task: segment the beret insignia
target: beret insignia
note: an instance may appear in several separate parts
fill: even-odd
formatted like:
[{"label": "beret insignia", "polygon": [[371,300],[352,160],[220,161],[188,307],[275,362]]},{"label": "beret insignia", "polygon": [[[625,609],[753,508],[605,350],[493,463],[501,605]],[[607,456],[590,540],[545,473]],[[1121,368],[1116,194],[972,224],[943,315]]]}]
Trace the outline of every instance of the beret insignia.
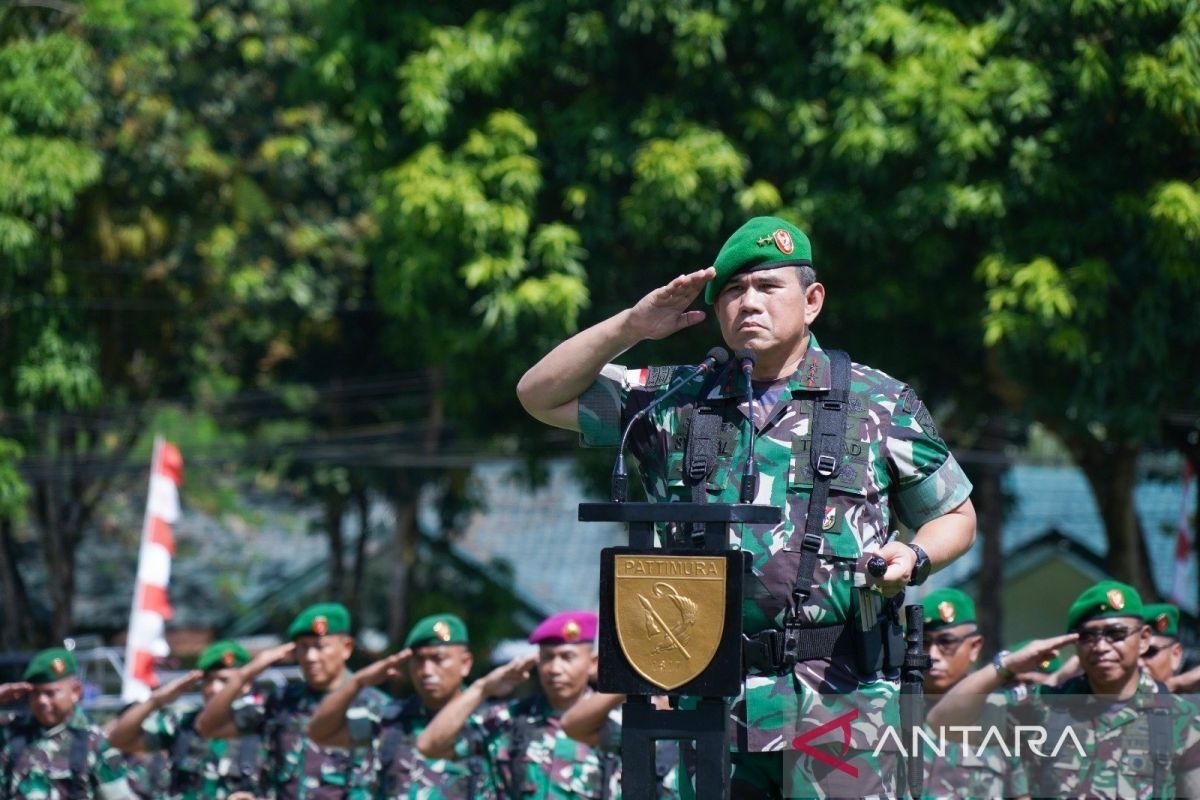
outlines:
[{"label": "beret insignia", "polygon": [[573,620],[564,623],[562,630],[562,636],[563,640],[569,643],[577,641],[580,637],[581,633],[581,629],[578,623]]},{"label": "beret insignia", "polygon": [[1161,613],[1155,619],[1155,629],[1161,633],[1169,627],[1169,619],[1166,613]]},{"label": "beret insignia", "polygon": [[66,670],[66,665],[62,658],[55,658],[51,663],[51,668],[55,675],[62,675]]},{"label": "beret insignia", "polygon": [[313,632],[318,635],[325,635],[327,632],[329,627],[327,618],[320,614],[313,619],[311,627]]},{"label": "beret insignia", "polygon": [[772,237],[777,248],[785,255],[790,255],[795,250],[795,245],[790,233],[786,229],[779,228],[773,232]]},{"label": "beret insignia", "polygon": [[236,658],[235,653],[231,650],[226,650],[222,655],[220,661],[226,667],[231,667],[234,665]]},{"label": "beret insignia", "polygon": [[449,626],[444,620],[440,620],[433,625],[433,631],[437,638],[443,642],[449,641],[451,637],[451,631]]},{"label": "beret insignia", "polygon": [[1125,599],[1123,594],[1117,589],[1112,589],[1107,592],[1106,597],[1109,606],[1113,609],[1119,611],[1125,607]]},{"label": "beret insignia", "polygon": [[954,622],[955,616],[955,609],[952,603],[944,601],[938,604],[938,613],[943,622],[948,623]]}]

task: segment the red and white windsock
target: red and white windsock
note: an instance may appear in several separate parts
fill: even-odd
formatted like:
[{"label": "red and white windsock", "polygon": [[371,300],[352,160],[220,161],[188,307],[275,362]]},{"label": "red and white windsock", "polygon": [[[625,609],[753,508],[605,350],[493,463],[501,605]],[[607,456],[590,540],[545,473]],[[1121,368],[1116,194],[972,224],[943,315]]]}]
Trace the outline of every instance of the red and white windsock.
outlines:
[{"label": "red and white windsock", "polygon": [[1192,539],[1189,521],[1188,509],[1193,490],[1192,484],[1195,479],[1190,463],[1185,460],[1181,483],[1181,502],[1177,526],[1173,583],[1171,598],[1175,604],[1184,606],[1188,599],[1188,595],[1195,590],[1187,579],[1188,568],[1190,559]]},{"label": "red and white windsock", "polygon": [[141,540],[137,577],[128,631],[122,690],[123,702],[143,701],[158,684],[154,662],[169,655],[169,649],[164,635],[165,623],[173,615],[167,594],[172,559],[175,549],[172,526],[180,516],[179,487],[182,481],[183,460],[176,446],[157,436],[154,446],[147,504]]}]

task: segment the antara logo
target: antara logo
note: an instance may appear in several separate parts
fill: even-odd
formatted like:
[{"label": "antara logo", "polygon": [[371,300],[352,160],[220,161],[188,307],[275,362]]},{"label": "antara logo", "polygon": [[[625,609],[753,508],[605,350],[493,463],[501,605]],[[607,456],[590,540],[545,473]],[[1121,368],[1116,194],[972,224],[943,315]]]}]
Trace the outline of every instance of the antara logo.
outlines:
[{"label": "antara logo", "polygon": [[[858,768],[843,759],[849,751],[851,735],[851,724],[859,715],[858,710],[852,710],[796,737],[792,742],[793,747],[815,759],[854,778],[859,776]],[[820,737],[833,730],[842,730],[842,757],[836,757],[825,751],[818,749],[810,744],[812,740]]]}]

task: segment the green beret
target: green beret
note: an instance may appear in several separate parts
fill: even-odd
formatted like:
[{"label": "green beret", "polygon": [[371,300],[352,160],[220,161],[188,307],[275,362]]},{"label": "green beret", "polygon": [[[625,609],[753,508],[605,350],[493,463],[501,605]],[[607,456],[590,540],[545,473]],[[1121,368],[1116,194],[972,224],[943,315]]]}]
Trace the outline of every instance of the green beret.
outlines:
[{"label": "green beret", "polygon": [[1067,632],[1072,632],[1082,623],[1092,619],[1115,617],[1132,617],[1141,619],[1143,614],[1143,604],[1139,594],[1132,586],[1114,580],[1106,580],[1098,583],[1083,591],[1070,608],[1068,612],[1066,628]]},{"label": "green beret", "polygon": [[705,300],[711,306],[729,278],[740,272],[772,269],[788,266],[812,266],[811,244],[806,234],[794,225],[776,217],[755,217],[744,224],[724,243],[713,265],[717,275],[706,285]]},{"label": "green beret", "polygon": [[230,640],[221,640],[207,647],[201,654],[196,667],[202,671],[217,670],[232,667],[245,665],[250,659],[249,653],[239,644]]},{"label": "green beret", "polygon": [[71,652],[63,648],[50,648],[37,653],[27,667],[23,675],[22,680],[36,685],[51,683],[76,675],[78,671],[76,659]]},{"label": "green beret", "polygon": [[452,614],[434,614],[426,617],[418,621],[412,628],[404,642],[403,647],[408,648],[427,645],[456,644],[468,645],[469,641],[467,628],[464,622],[458,617]]},{"label": "green beret", "polygon": [[1142,615],[1144,620],[1150,627],[1154,634],[1178,639],[1178,628],[1180,612],[1177,606],[1166,603],[1144,604]]},{"label": "green beret", "polygon": [[[1051,674],[1059,670],[1064,662],[1064,660],[1061,648],[1059,654],[1051,658],[1044,660],[1036,667],[1034,671],[1046,674]],[[1014,645],[1009,648],[1010,652],[1015,652],[1021,649],[1034,640],[1026,639]]]},{"label": "green beret", "polygon": [[292,640],[302,635],[350,634],[350,613],[341,603],[318,603],[307,608],[296,617],[287,630],[287,639]]},{"label": "green beret", "polygon": [[943,588],[932,592],[925,596],[922,601],[925,630],[934,630],[959,624],[976,622],[976,614],[974,602],[966,593],[954,588]]}]

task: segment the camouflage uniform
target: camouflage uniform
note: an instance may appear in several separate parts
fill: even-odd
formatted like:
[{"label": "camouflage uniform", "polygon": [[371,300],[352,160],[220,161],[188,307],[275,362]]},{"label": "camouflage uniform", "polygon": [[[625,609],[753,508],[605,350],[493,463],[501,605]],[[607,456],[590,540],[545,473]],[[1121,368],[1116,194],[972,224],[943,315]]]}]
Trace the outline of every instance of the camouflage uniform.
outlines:
[{"label": "camouflage uniform", "polygon": [[[1024,765],[1018,753],[1012,750],[1008,753],[998,746],[976,747],[974,741],[968,749],[962,746],[961,733],[946,731],[946,739],[942,757],[926,746],[925,753],[925,769],[924,798],[1011,798],[1029,795],[1029,785]],[[993,728],[1007,732],[1011,727],[1006,719],[1004,695],[996,694],[989,697],[979,724],[986,732]],[[938,732],[927,727],[931,740],[940,744]]]},{"label": "camouflage uniform", "polygon": [[249,791],[257,795],[262,791],[263,752],[260,739],[255,735],[230,740],[206,739],[196,734],[194,724],[200,708],[187,710],[161,709],[146,719],[142,727],[142,742],[147,751],[167,753],[170,759],[169,781],[162,796],[175,800],[222,800],[235,791]]},{"label": "camouflage uniform", "polygon": [[544,799],[602,798],[613,800],[620,797],[620,763],[618,758],[570,738],[562,731],[559,713],[553,710],[543,695],[535,695],[528,698],[490,705],[484,710],[477,726],[471,725],[455,745],[458,758],[480,755],[487,759],[491,779],[499,795],[506,798]]},{"label": "camouflage uniform", "polygon": [[[355,796],[372,782],[370,753],[364,748],[343,749],[318,746],[305,735],[305,729],[315,709],[325,695],[300,682],[277,689],[265,697],[258,695],[245,695],[235,700],[231,707],[236,727],[242,735],[261,735],[266,752],[265,781],[268,790],[278,800],[332,800]],[[349,710],[352,715],[359,709],[368,709],[377,715],[389,700],[387,695],[373,687],[360,692]]]},{"label": "camouflage uniform", "polygon": [[[880,371],[856,363],[851,366],[849,407],[843,464],[832,481],[823,519],[824,534],[811,596],[800,613],[814,627],[842,624],[856,620],[854,580],[861,553],[876,551],[894,537],[897,519],[913,531],[966,501],[972,487],[937,432],[931,416],[912,389]],[[756,394],[754,418],[758,423],[755,459],[761,474],[754,503],[784,508],[781,524],[731,527],[731,546],[749,552],[753,559],[743,603],[743,627],[749,635],[768,628],[782,629],[799,561],[799,548],[784,550],[791,535],[802,536],[813,477],[809,453],[815,393],[830,389],[830,360],[812,335],[806,354],[792,377]],[[749,673],[734,706],[735,765],[761,759],[739,759],[737,754],[784,750],[799,732],[854,711],[858,713],[848,757],[884,781],[873,790],[892,794],[893,767],[872,762],[871,751],[883,726],[898,726],[897,675],[859,674],[852,657],[800,662],[788,676]],[[717,467],[707,476],[707,497],[710,502],[738,503],[740,475],[747,455],[749,430],[745,380],[736,369],[728,368],[712,380],[691,382],[640,420],[630,433],[630,449],[638,460],[647,496],[655,502],[690,501],[691,495],[682,473],[690,414],[701,399],[722,416]],[[625,423],[683,375],[684,368],[627,369],[610,363],[578,400],[582,443],[589,446],[616,446]],[[799,793],[819,793],[823,769],[806,757],[795,761],[794,786]],[[771,762],[749,767],[771,782],[782,767]],[[830,746],[842,757],[840,738]]]},{"label": "camouflage uniform", "polygon": [[[1100,697],[1090,705],[1069,699],[1093,694],[1085,676],[1074,677],[1059,687],[1045,685],[1033,687],[1017,686],[1007,692],[1014,713],[1029,716],[1048,729],[1046,742],[1041,749],[1047,756],[1043,759],[1026,752],[1030,781],[1037,795],[1107,798],[1150,798],[1153,794],[1154,766],[1150,751],[1149,708],[1161,701],[1169,711],[1171,766],[1165,771],[1164,796],[1176,796],[1175,774],[1200,769],[1200,720],[1195,715],[1195,707],[1182,698],[1163,692],[1145,670],[1141,670],[1136,692],[1128,702],[1114,703],[1112,697]],[[1081,758],[1073,740],[1066,739],[1053,758],[1054,749],[1062,736],[1061,726],[1055,723],[1055,716],[1071,728],[1086,754]],[[1070,713],[1068,718],[1053,710],[1057,704]]]},{"label": "camouflage uniform", "polygon": [[[424,800],[467,800],[494,796],[486,776],[486,765],[480,757],[474,756],[462,761],[424,758],[416,748],[416,740],[433,717],[417,695],[403,700],[390,702],[379,714],[368,711],[349,719],[350,736],[356,746],[372,744],[372,770],[376,783],[373,796],[385,800],[398,800],[402,798],[420,798]],[[478,717],[471,717],[467,723],[464,736],[478,735]]]},{"label": "camouflage uniform", "polygon": [[[131,800],[135,797],[127,781],[121,753],[108,745],[102,734],[81,709],[77,708],[65,722],[51,729],[44,729],[28,713],[0,715],[0,800],[64,800],[81,797],[94,797],[103,800]],[[73,761],[83,768],[78,771],[73,769]]]}]

